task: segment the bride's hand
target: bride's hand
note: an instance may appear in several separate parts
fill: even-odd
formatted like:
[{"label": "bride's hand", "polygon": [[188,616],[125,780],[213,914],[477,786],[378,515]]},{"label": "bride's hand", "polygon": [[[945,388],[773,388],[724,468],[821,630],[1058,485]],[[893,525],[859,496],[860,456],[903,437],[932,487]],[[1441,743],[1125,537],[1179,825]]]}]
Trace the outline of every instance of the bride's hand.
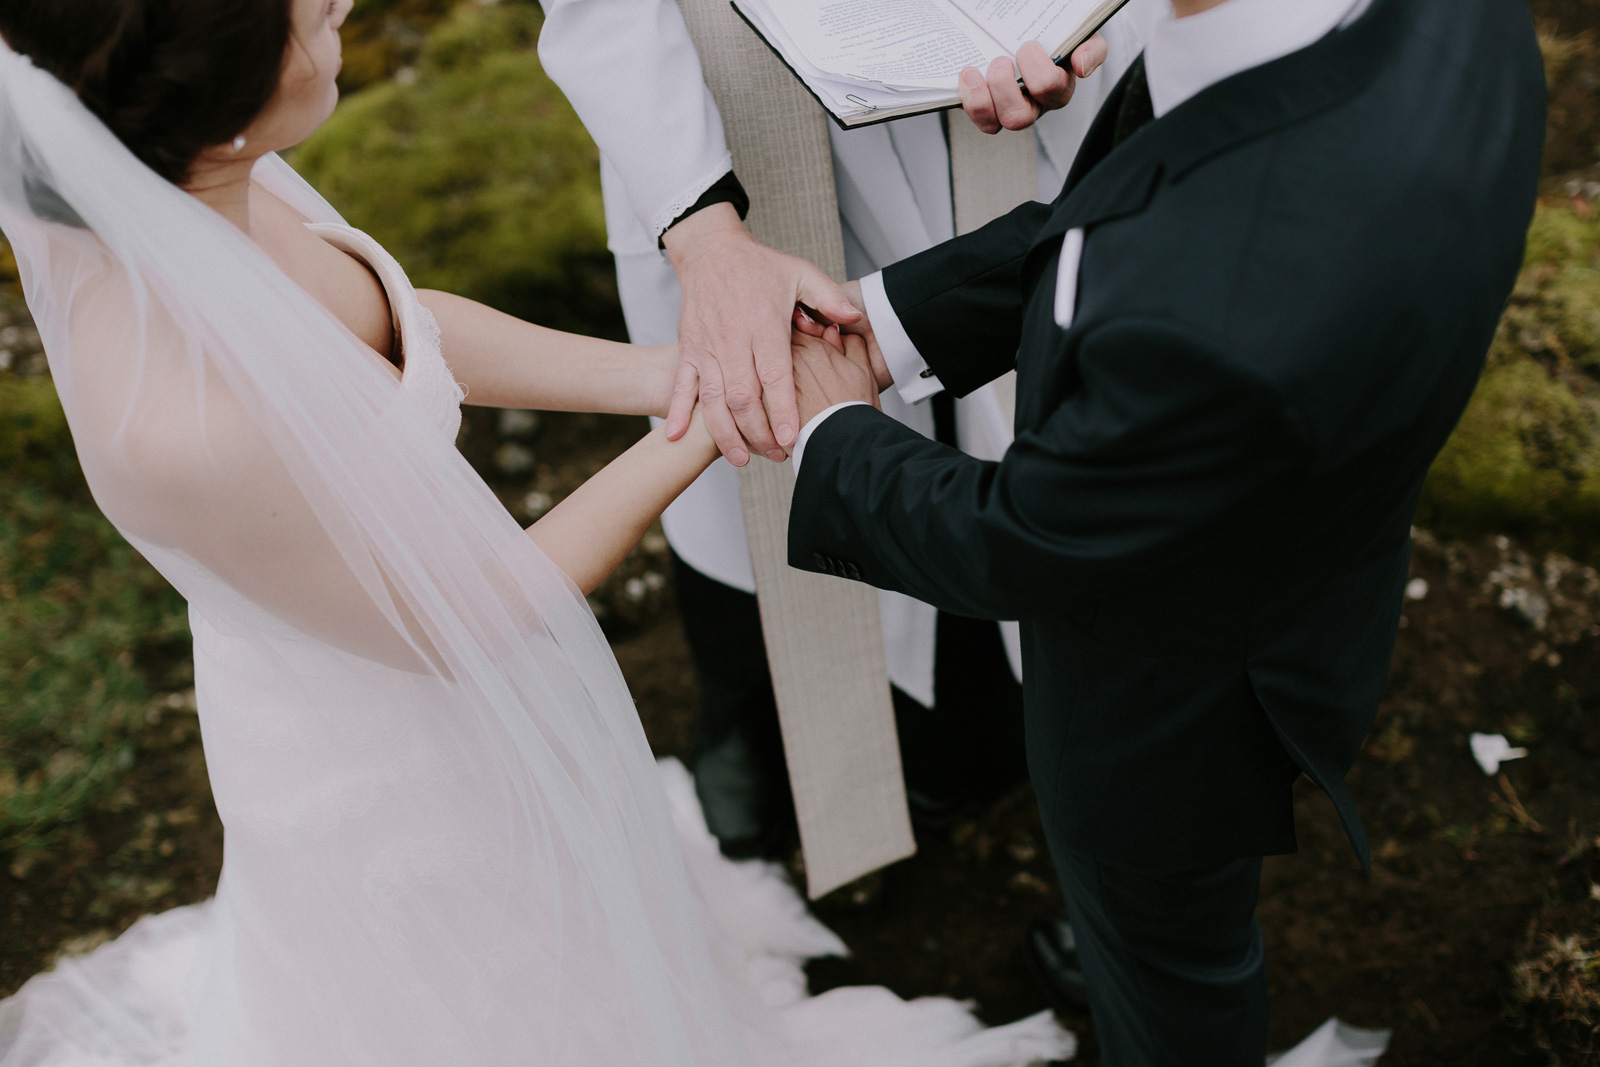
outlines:
[{"label": "bride's hand", "polygon": [[820,338],[800,331],[793,332],[794,378],[802,426],[809,424],[816,415],[837,404],[853,401],[865,402],[879,408],[878,389],[864,339],[854,334],[841,334],[837,327],[829,326]]},{"label": "bride's hand", "polygon": [[655,398],[650,414],[665,419],[669,416],[675,381],[679,364],[679,343],[675,341],[668,344],[652,347],[650,365],[651,396]]}]

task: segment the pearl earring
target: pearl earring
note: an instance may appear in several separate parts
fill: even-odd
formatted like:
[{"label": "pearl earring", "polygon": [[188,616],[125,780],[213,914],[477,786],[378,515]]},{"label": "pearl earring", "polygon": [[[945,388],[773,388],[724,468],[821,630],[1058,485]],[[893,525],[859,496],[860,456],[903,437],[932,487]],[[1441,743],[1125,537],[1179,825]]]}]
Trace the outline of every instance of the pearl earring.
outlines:
[{"label": "pearl earring", "polygon": [[233,139],[232,143],[232,147],[235,152],[241,151],[247,143],[246,138],[242,133]]}]

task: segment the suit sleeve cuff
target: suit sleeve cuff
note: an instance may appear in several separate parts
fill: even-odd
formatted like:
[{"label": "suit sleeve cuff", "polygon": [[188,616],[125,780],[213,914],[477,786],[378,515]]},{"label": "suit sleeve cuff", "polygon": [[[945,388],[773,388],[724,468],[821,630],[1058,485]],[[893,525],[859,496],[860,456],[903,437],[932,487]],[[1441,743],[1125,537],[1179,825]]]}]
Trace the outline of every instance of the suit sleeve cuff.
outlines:
[{"label": "suit sleeve cuff", "polygon": [[803,451],[812,433],[831,415],[844,408],[865,404],[861,401],[846,401],[826,408],[808,421],[797,436],[791,455],[795,474],[798,475],[802,461]]},{"label": "suit sleeve cuff", "polygon": [[944,387],[913,344],[888,299],[884,286],[882,272],[876,272],[860,279],[864,309],[897,391],[904,402],[914,404],[942,391]]}]

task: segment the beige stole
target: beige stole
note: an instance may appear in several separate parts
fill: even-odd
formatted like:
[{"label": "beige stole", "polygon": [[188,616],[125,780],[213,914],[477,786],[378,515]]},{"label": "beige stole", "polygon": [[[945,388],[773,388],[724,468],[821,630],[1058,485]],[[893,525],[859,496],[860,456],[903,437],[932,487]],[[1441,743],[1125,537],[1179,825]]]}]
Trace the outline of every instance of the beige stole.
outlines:
[{"label": "beige stole", "polygon": [[[1036,136],[1031,129],[987,135],[958,113],[952,113],[948,123],[956,234],[961,235],[975,230],[1037,196],[1036,160],[1037,156]],[[1016,374],[1013,370],[992,383],[1008,422],[1014,426]]]},{"label": "beige stole", "polygon": [[[905,796],[876,595],[868,586],[787,567],[787,525],[794,478],[790,464],[775,465],[757,458],[740,472],[741,495],[757,584],[759,606],[796,807],[810,895],[816,897],[915,852]],[[719,110],[737,172],[753,204],[747,221],[754,235],[770,247],[807,259],[838,281],[846,277],[826,113],[724,0],[678,0]],[[1027,188],[1010,206],[1033,195],[1033,137],[1008,135],[1005,157],[1019,162],[1009,180],[996,183],[994,167],[983,167],[979,156],[994,151],[995,140],[967,144],[965,119],[951,122],[954,171],[958,230],[966,218],[972,228],[1003,212],[1025,162]],[[963,189],[975,191],[973,201],[963,209]]]}]

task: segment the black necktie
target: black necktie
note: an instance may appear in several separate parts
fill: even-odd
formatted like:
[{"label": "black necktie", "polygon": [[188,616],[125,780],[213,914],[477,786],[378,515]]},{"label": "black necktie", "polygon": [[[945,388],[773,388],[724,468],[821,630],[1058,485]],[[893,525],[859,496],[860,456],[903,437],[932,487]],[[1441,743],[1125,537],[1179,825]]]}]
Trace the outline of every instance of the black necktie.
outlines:
[{"label": "black necktie", "polygon": [[1132,64],[1128,73],[1128,81],[1117,111],[1113,132],[1112,148],[1116,147],[1155,118],[1145,68],[1144,59],[1142,53]]},{"label": "black necktie", "polygon": [[930,401],[934,417],[935,429],[934,439],[940,443],[954,447],[958,446],[956,426],[956,419],[954,399],[947,390],[935,394]]}]

